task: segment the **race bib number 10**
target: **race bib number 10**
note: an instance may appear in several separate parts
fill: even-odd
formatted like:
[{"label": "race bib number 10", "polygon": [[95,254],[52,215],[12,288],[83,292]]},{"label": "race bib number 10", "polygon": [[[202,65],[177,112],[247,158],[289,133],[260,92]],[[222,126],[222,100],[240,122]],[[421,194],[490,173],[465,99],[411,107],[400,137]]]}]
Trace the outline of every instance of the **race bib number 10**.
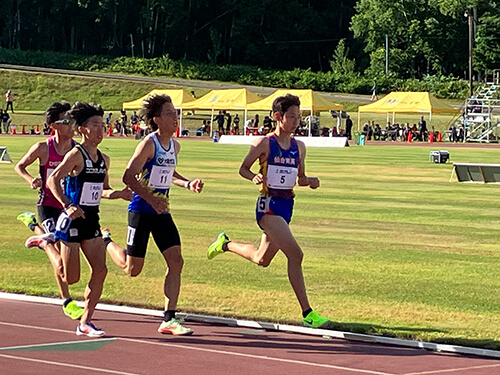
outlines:
[{"label": "race bib number 10", "polygon": [[84,206],[97,206],[100,204],[100,200],[103,192],[103,183],[98,183],[84,182],[80,199],[79,205]]},{"label": "race bib number 10", "polygon": [[298,173],[298,169],[293,167],[282,166],[270,165],[267,172],[267,186],[274,189],[290,190],[295,186]]}]

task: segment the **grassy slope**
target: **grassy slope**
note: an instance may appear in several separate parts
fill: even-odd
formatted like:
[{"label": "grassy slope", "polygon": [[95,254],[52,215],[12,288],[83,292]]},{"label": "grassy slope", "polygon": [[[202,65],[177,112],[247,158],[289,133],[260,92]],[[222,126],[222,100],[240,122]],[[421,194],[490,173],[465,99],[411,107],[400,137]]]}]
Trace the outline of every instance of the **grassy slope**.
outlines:
[{"label": "grassy slope", "polygon": [[[320,176],[322,187],[316,191],[299,187],[292,228],[305,253],[304,272],[312,305],[324,314],[339,322],[339,328],[363,332],[371,332],[436,341],[500,348],[500,308],[498,291],[500,286],[498,232],[500,228],[497,186],[450,183],[451,164],[439,165],[428,162],[429,147],[391,147],[382,145],[339,149],[308,148],[308,174]],[[279,254],[267,270],[257,267],[231,254],[225,254],[211,261],[205,259],[205,250],[220,231],[225,230],[232,238],[257,244],[261,233],[255,224],[253,211],[257,188],[239,177],[236,170],[248,147],[215,144],[207,141],[181,140],[182,147],[179,172],[189,177],[201,177],[207,186],[201,196],[182,189],[174,189],[172,195],[172,211],[181,234],[185,259],[180,305],[181,310],[232,316],[241,316],[285,322],[299,322],[300,310],[287,280],[285,257]],[[0,204],[2,208],[0,240],[0,290],[58,295],[49,264],[43,252],[23,249],[22,243],[29,233],[15,218],[17,213],[34,208],[35,195],[13,171],[13,165],[0,164]],[[161,307],[164,263],[154,245],[150,244],[143,275],[130,280],[108,259],[110,273],[106,281],[103,297],[105,301]],[[112,157],[111,184],[121,188],[120,175],[137,142],[129,139],[106,139],[101,147]],[[122,201],[103,201],[101,223],[111,228],[116,242],[124,244],[126,232],[126,203]],[[453,161],[496,162],[497,149],[453,148],[450,153]],[[7,146],[12,157],[16,162],[37,137],[0,137],[0,143]],[[85,267],[81,282],[71,288],[74,295],[81,298],[88,275]]]},{"label": "grassy slope", "polygon": [[[14,123],[31,126],[42,125],[44,121],[43,112],[53,101],[63,99],[73,103],[78,100],[83,101],[93,101],[101,104],[106,111],[113,112],[113,121],[119,117],[119,111],[123,102],[132,100],[142,96],[155,88],[174,88],[175,86],[158,85],[149,83],[125,82],[121,80],[104,79],[81,77],[73,77],[64,75],[31,73],[0,69],[0,88],[1,92],[11,89],[16,94],[14,104],[16,112],[12,117]],[[184,127],[192,131],[200,127],[203,119],[209,117],[210,112],[197,110],[195,115],[184,116]],[[429,128],[434,128],[441,131],[448,129],[451,116],[434,116],[433,121],[429,122]],[[387,120],[385,114],[362,114],[360,128],[366,121],[374,121],[384,128]],[[354,99],[341,103],[351,115],[357,130],[357,107],[361,104]],[[403,114],[396,117],[396,122],[402,123],[410,122],[410,124],[417,123],[420,115]],[[337,122],[326,112],[321,112],[321,126],[333,127]],[[188,86],[183,86],[187,92],[194,91],[198,98],[210,90],[206,88],[193,88],[188,85],[189,81],[186,81]],[[259,113],[262,117],[268,113],[264,111]],[[239,112],[240,118],[244,116],[243,112]]]}]

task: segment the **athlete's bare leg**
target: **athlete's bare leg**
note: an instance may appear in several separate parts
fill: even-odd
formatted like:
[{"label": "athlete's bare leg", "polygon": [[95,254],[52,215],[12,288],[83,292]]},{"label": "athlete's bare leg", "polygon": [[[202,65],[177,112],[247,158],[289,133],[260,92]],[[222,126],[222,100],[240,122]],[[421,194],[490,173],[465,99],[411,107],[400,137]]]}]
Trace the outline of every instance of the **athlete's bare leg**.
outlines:
[{"label": "athlete's bare leg", "polygon": [[302,269],[303,253],[290,230],[289,226],[282,217],[274,215],[265,215],[260,219],[260,224],[264,230],[259,250],[250,244],[239,243],[230,241],[227,245],[227,251],[235,253],[255,263],[266,267],[274,257],[280,248],[286,256],[288,261],[288,277],[303,312],[310,308],[306,292]]},{"label": "athlete's bare leg", "polygon": [[91,270],[91,276],[85,291],[85,307],[84,312],[80,319],[80,323],[84,324],[90,321],[102,293],[104,281],[107,275],[105,246],[102,237],[97,237],[89,240],[84,240],[81,244],[81,248],[84,255]]},{"label": "athlete's bare leg", "polygon": [[181,252],[181,246],[173,246],[162,252],[167,264],[167,271],[164,284],[165,304],[165,310],[176,310],[180,290],[181,280],[181,274],[184,263]]},{"label": "athlete's bare leg", "polygon": [[106,249],[113,261],[126,273],[130,276],[134,277],[140,274],[142,270],[144,263],[144,258],[136,257],[127,255],[126,250],[111,240],[106,246]]}]

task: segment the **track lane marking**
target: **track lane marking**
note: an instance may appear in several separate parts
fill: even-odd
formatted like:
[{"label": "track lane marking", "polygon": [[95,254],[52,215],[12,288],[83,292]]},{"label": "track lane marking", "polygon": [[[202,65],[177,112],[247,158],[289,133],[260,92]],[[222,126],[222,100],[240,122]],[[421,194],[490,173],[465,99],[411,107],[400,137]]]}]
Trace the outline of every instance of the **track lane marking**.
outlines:
[{"label": "track lane marking", "polygon": [[[230,351],[222,351],[213,349],[192,347],[187,345],[167,343],[159,343],[136,339],[122,338],[118,336],[112,337],[117,341],[121,341],[163,346],[186,349],[198,351],[233,356],[272,361],[303,365],[315,367],[328,368],[346,371],[347,372],[351,372],[376,375],[396,375],[396,374],[377,371],[358,369],[312,362],[279,358],[234,352]],[[72,331],[35,326],[23,325],[14,323],[0,322],[0,325],[5,325],[28,329],[34,329],[57,332],[74,334],[74,332]],[[7,356],[10,358],[18,358],[28,360],[26,357]],[[6,355],[0,354],[2,356]]]},{"label": "track lane marking", "polygon": [[500,362],[499,364],[491,365],[483,365],[467,367],[439,370],[432,370],[428,371],[416,372],[401,374],[404,375],[419,375],[436,374],[449,373],[447,372],[465,371],[478,369],[493,368],[500,368]]},{"label": "track lane marking", "polygon": [[0,353],[0,357],[2,357],[10,359],[21,360],[25,361],[45,364],[59,366],[72,368],[81,369],[88,371],[100,372],[104,373],[120,375],[139,375],[141,374],[118,371],[92,367],[73,364],[45,360],[29,358],[18,356],[8,355]]}]

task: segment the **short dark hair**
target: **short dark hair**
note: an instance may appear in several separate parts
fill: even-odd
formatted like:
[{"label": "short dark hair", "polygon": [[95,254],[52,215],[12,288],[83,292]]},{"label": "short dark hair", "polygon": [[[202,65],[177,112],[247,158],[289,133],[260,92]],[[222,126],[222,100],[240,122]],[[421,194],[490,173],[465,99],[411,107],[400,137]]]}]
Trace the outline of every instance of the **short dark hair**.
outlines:
[{"label": "short dark hair", "polygon": [[153,118],[161,115],[162,108],[165,103],[172,103],[171,97],[165,94],[155,94],[145,99],[142,105],[142,114],[145,116],[147,124],[150,126],[153,131],[155,131],[158,129],[158,125],[155,123]]},{"label": "short dark hair", "polygon": [[277,97],[274,101],[272,107],[273,114],[277,112],[281,115],[279,116],[283,116],[286,111],[292,106],[298,106],[300,109],[300,101],[299,97],[291,94],[285,94],[287,95]]},{"label": "short dark hair", "polygon": [[54,102],[45,112],[47,124],[51,124],[58,120],[59,120],[60,114],[68,112],[71,108],[71,104],[68,102],[63,100],[60,102]]},{"label": "short dark hair", "polygon": [[70,110],[69,114],[75,121],[77,126],[85,126],[86,121],[90,118],[94,116],[103,116],[104,112],[103,108],[99,104],[80,102],[76,102]]}]

